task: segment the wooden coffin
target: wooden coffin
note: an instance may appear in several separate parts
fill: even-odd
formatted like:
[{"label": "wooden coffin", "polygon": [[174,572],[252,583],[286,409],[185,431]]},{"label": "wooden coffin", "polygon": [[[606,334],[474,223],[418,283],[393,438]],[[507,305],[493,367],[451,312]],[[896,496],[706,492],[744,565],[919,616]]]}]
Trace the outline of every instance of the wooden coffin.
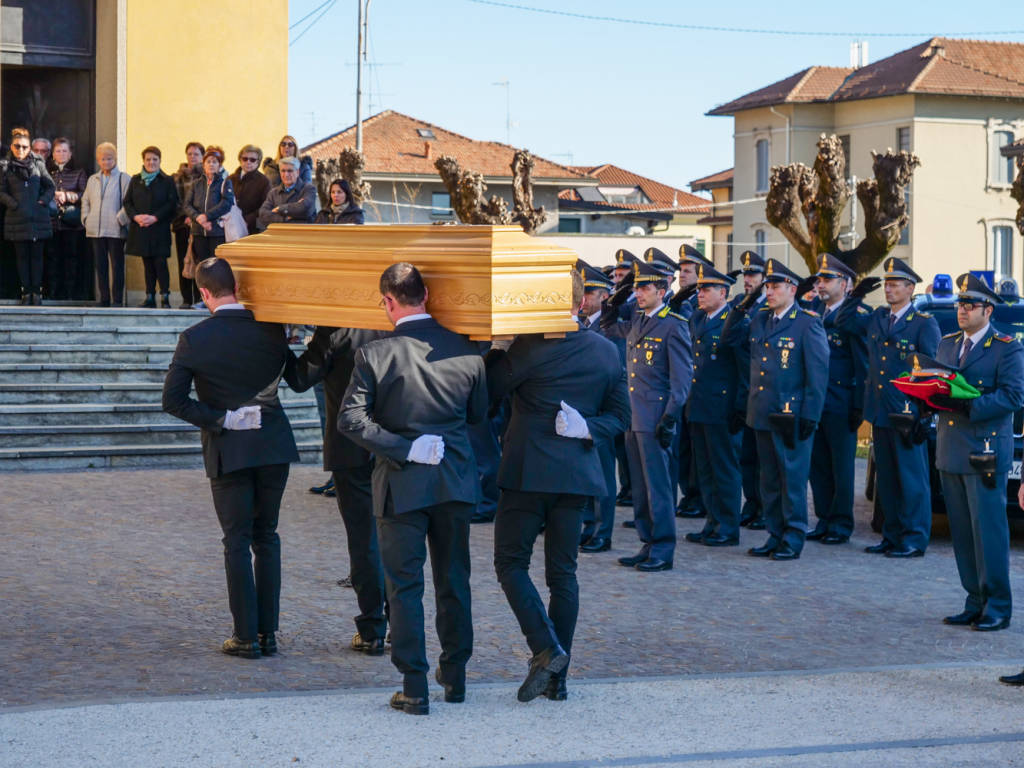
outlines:
[{"label": "wooden coffin", "polygon": [[577,329],[571,318],[571,273],[578,255],[573,250],[526,235],[518,226],[420,225],[347,225],[272,224],[267,231],[218,247],[217,255],[230,261],[239,285],[239,299],[262,321],[374,329],[391,329],[380,302],[379,277],[394,262],[409,261],[421,270],[429,291],[428,310],[442,325],[476,340],[525,333],[561,334]]}]

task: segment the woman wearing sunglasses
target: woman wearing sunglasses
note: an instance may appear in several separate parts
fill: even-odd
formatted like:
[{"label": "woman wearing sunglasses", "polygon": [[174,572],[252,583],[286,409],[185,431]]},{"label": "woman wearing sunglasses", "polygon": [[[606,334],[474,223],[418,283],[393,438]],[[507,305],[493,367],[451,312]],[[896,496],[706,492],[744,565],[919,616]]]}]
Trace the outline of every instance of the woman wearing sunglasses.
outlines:
[{"label": "woman wearing sunglasses", "polygon": [[55,186],[41,157],[31,152],[30,134],[23,128],[15,128],[12,132],[11,150],[0,186],[0,202],[7,208],[4,223],[4,238],[13,243],[21,286],[21,304],[41,305],[44,241],[52,238],[52,225],[48,206],[55,195]]},{"label": "woman wearing sunglasses", "polygon": [[294,137],[286,134],[279,143],[277,153],[274,159],[267,158],[263,164],[263,173],[267,177],[271,189],[281,184],[281,179],[278,164],[282,157],[298,157],[300,163],[299,180],[306,184],[312,183],[312,158],[306,155],[299,158],[297,143]]},{"label": "woman wearing sunglasses", "polygon": [[249,143],[241,149],[238,155],[239,166],[229,178],[235,191],[236,202],[243,215],[249,234],[257,232],[256,223],[259,210],[270,189],[270,182],[259,169],[263,154],[260,148]]}]

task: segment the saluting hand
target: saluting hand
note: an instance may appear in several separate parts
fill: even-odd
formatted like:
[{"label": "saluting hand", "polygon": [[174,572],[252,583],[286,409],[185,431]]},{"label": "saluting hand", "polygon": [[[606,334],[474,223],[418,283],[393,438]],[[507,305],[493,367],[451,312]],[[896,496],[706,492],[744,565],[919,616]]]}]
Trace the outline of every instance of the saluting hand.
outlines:
[{"label": "saluting hand", "polygon": [[882,282],[882,278],[875,276],[868,276],[859,281],[855,287],[849,293],[848,298],[855,300],[861,299],[870,293],[878,289]]}]

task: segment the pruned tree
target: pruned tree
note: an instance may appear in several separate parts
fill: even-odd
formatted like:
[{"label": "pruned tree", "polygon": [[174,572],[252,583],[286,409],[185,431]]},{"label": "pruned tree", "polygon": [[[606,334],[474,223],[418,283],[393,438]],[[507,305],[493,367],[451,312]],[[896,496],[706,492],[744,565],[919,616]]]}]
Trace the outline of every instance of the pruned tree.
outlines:
[{"label": "pruned tree", "polygon": [[520,224],[526,234],[535,234],[540,225],[548,218],[543,206],[537,209],[533,207],[532,171],[534,166],[534,161],[530,152],[524,149],[520,149],[515,152],[511,165],[513,181],[513,197],[514,209],[512,215],[513,221]]},{"label": "pruned tree", "polygon": [[363,180],[362,175],[365,168],[365,159],[362,153],[351,147],[344,147],[336,158],[332,158],[327,161],[318,160],[316,164],[316,185],[321,207],[327,207],[331,204],[329,189],[331,183],[335,180],[341,178],[348,182],[352,195],[352,200],[358,205],[362,206],[365,200],[369,199],[371,188],[369,183]]},{"label": "pruned tree", "polygon": [[465,224],[508,224],[512,222],[512,218],[507,209],[507,201],[496,195],[492,195],[489,200],[485,200],[486,188],[482,174],[462,168],[456,159],[449,155],[441,155],[434,164],[449,194],[452,206],[459,221]]},{"label": "pruned tree", "polygon": [[833,253],[860,275],[870,272],[895,246],[908,222],[905,191],[920,160],[907,151],[893,152],[890,148],[883,154],[872,152],[874,178],[858,181],[856,193],[865,215],[865,238],[852,249],[844,250],[840,245],[842,215],[851,195],[846,180],[846,162],[840,139],[823,134],[818,142],[818,153],[812,169],[801,163],[773,167],[766,203],[767,221],[778,229],[801,255],[810,271],[817,271],[818,255],[824,252]]},{"label": "pruned tree", "polygon": [[1018,203],[1018,210],[1016,216],[1016,223],[1021,234],[1024,235],[1024,152],[1016,156],[1017,175],[1011,189],[1011,195]]}]

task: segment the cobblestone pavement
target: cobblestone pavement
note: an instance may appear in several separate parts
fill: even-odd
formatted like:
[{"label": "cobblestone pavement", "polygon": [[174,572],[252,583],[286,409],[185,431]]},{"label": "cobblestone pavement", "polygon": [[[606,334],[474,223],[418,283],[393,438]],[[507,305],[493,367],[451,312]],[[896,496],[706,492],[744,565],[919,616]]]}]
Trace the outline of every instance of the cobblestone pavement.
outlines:
[{"label": "cobblestone pavement", "polygon": [[[347,571],[343,529],[334,502],[306,492],[326,475],[314,467],[294,467],[281,512],[284,578],[279,656],[251,662],[222,656],[217,649],[230,630],[218,528],[207,482],[199,470],[4,474],[0,566],[4,652],[0,657],[0,708],[169,695],[336,689],[391,685],[400,678],[386,657],[370,658],[348,651],[356,603],[352,591],[334,585]],[[850,668],[881,665],[1013,660],[1024,657],[1024,623],[993,634],[943,626],[941,616],[961,610],[962,597],[948,536],[940,527],[925,559],[898,562],[862,553],[861,547],[878,539],[869,529],[867,504],[858,492],[858,529],[849,546],[824,547],[809,541],[799,562],[777,563],[747,557],[746,547],[762,543],[764,532],[743,532],[740,548],[710,549],[682,541],[683,533],[700,528],[702,521],[681,521],[674,571],[644,575],[617,565],[614,558],[637,549],[634,532],[617,527],[612,552],[580,556],[581,611],[571,674],[591,678]],[[472,527],[475,650],[468,671],[469,682],[518,680],[525,673],[529,653],[492,572],[492,525]],[[1015,592],[1023,594],[1024,537],[1015,533],[1012,557]],[[438,650],[432,629],[428,629],[428,653],[436,659]]]}]

